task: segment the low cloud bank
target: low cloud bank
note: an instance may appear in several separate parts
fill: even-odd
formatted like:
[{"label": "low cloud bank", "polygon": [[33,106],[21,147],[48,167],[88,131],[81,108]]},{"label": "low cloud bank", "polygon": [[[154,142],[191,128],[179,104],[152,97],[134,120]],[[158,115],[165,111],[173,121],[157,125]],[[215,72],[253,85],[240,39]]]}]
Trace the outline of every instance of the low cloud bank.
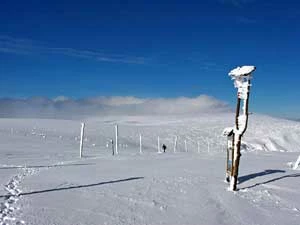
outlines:
[{"label": "low cloud bank", "polygon": [[178,98],[165,98],[147,99],[132,97],[98,97],[79,99],[73,99],[62,96],[52,99],[41,97],[34,97],[26,99],[20,99],[4,98],[0,99],[0,117],[5,118],[47,118],[74,119],[94,116],[117,115],[179,115],[205,113],[215,113],[229,111],[229,106],[225,103],[210,96],[203,95],[193,98],[180,97]]}]

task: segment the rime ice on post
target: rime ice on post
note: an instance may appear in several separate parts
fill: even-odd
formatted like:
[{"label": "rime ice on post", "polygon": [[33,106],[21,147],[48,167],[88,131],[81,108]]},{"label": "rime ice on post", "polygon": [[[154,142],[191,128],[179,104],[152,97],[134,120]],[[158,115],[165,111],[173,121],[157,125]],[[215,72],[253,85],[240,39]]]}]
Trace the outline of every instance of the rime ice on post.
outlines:
[{"label": "rime ice on post", "polygon": [[118,154],[118,125],[115,125],[115,154]]},{"label": "rime ice on post", "polygon": [[81,136],[80,143],[80,158],[82,158],[83,144],[84,137],[84,133],[85,123],[81,123],[81,134],[80,138]]},{"label": "rime ice on post", "polygon": [[230,182],[230,178],[232,169],[233,153],[233,127],[226,127],[223,132],[223,136],[227,137],[227,143],[226,154],[227,152],[226,159],[227,157],[226,164],[226,172],[225,181],[229,183]]},{"label": "rime ice on post", "polygon": [[140,133],[139,137],[140,137],[139,141],[140,139],[140,154],[142,154],[142,135]]},{"label": "rime ice on post", "polygon": [[300,156],[299,156],[293,167],[294,171],[295,170],[299,167],[300,163]]},{"label": "rime ice on post", "polygon": [[175,136],[174,147],[174,151],[173,149],[174,153],[176,153],[177,144],[177,140],[178,138],[179,137]]},{"label": "rime ice on post", "polygon": [[[247,128],[248,122],[248,113],[249,97],[251,84],[250,82],[252,78],[252,72],[254,72],[256,68],[255,66],[241,66],[243,67],[238,67],[232,70],[229,75],[234,81],[234,85],[238,90],[237,97],[236,120],[235,126],[233,129],[233,135],[232,144],[233,148],[231,172],[230,181],[230,190],[235,191],[237,190],[237,182],[239,166],[240,158],[241,139]],[[243,104],[242,107],[242,112],[241,109],[241,100]]]}]

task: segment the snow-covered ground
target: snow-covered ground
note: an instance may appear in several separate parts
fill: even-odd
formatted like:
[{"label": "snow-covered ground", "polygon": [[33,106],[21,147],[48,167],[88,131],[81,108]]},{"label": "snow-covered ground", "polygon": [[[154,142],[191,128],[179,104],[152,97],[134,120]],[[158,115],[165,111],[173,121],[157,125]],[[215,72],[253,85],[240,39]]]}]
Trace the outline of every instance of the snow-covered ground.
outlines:
[{"label": "snow-covered ground", "polygon": [[[0,203],[0,224],[68,225],[73,224],[173,224],[279,224],[300,225],[300,194],[298,190],[300,183],[300,171],[291,169],[288,163],[297,161],[300,150],[300,123],[259,115],[250,115],[249,126],[244,139],[239,178],[239,192],[227,191],[228,184],[224,183],[225,169],[225,138],[221,136],[223,129],[234,124],[233,114],[212,114],[203,114],[197,117],[143,116],[134,116],[92,118],[85,121],[86,125],[83,158],[79,158],[80,121],[29,119],[0,119]],[[114,138],[114,124],[119,124],[119,155],[112,156],[110,140]],[[157,139],[159,135],[161,145],[166,144],[168,151],[164,154],[157,154]],[[139,153],[139,134],[142,135],[142,154]],[[174,153],[175,135],[178,139],[176,153]]]}]

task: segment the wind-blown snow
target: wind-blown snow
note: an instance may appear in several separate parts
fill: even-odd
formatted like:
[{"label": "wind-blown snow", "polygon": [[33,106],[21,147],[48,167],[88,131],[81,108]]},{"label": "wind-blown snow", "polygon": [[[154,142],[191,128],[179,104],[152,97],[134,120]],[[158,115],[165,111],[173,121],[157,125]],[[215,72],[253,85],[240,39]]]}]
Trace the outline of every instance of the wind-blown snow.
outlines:
[{"label": "wind-blown snow", "polygon": [[[259,115],[251,115],[249,119],[249,128],[243,141],[238,193],[227,192],[228,185],[223,182],[225,175],[225,154],[226,137],[221,136],[224,128],[233,124],[234,115],[225,113],[209,114],[196,116],[111,116],[90,118],[85,120],[86,125],[83,158],[79,160],[79,149],[80,121],[33,119],[0,119],[0,183],[3,187],[0,191],[0,224],[26,224],[39,225],[58,224],[62,225],[77,224],[154,224],[212,224],[239,225],[280,224],[298,225],[300,216],[299,171],[288,167],[287,162],[296,161],[300,151],[300,123]],[[112,157],[109,141],[114,135],[114,126],[117,122],[119,126],[119,155]],[[167,154],[157,154],[157,136],[161,137],[159,143],[167,145]],[[139,134],[142,134],[143,154],[139,154]],[[177,152],[173,153],[175,134],[178,138]],[[197,142],[201,143],[199,154],[197,147]],[[185,153],[185,140],[189,151]]]}]

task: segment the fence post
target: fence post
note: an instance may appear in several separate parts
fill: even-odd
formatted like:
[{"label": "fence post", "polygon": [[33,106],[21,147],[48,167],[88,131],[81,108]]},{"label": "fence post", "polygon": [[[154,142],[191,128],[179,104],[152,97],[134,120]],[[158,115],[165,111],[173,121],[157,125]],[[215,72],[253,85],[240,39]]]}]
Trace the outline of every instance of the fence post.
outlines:
[{"label": "fence post", "polygon": [[157,145],[158,149],[158,153],[161,153],[160,148],[160,137],[158,135],[158,140]]},{"label": "fence post", "polygon": [[200,153],[200,143],[201,142],[197,141],[197,145],[198,153]]},{"label": "fence post", "polygon": [[293,167],[293,170],[296,170],[298,167],[300,163],[300,156],[299,156]]},{"label": "fence post", "polygon": [[188,152],[187,145],[187,141],[186,140],[184,141],[185,145],[185,152]]},{"label": "fence post", "polygon": [[115,125],[115,153],[118,154],[118,125]]},{"label": "fence post", "polygon": [[114,156],[115,155],[114,146],[114,142],[112,138],[110,141],[112,148],[112,155]]},{"label": "fence post", "polygon": [[207,139],[208,149],[208,154],[210,151],[210,144],[209,139]]},{"label": "fence post", "polygon": [[142,154],[142,135],[140,133],[140,154]]},{"label": "fence post", "polygon": [[177,140],[178,138],[179,137],[175,136],[174,149],[174,153],[176,153],[177,144]]},{"label": "fence post", "polygon": [[84,137],[84,133],[85,123],[81,123],[81,132],[80,147],[80,158],[82,158],[83,144]]}]

